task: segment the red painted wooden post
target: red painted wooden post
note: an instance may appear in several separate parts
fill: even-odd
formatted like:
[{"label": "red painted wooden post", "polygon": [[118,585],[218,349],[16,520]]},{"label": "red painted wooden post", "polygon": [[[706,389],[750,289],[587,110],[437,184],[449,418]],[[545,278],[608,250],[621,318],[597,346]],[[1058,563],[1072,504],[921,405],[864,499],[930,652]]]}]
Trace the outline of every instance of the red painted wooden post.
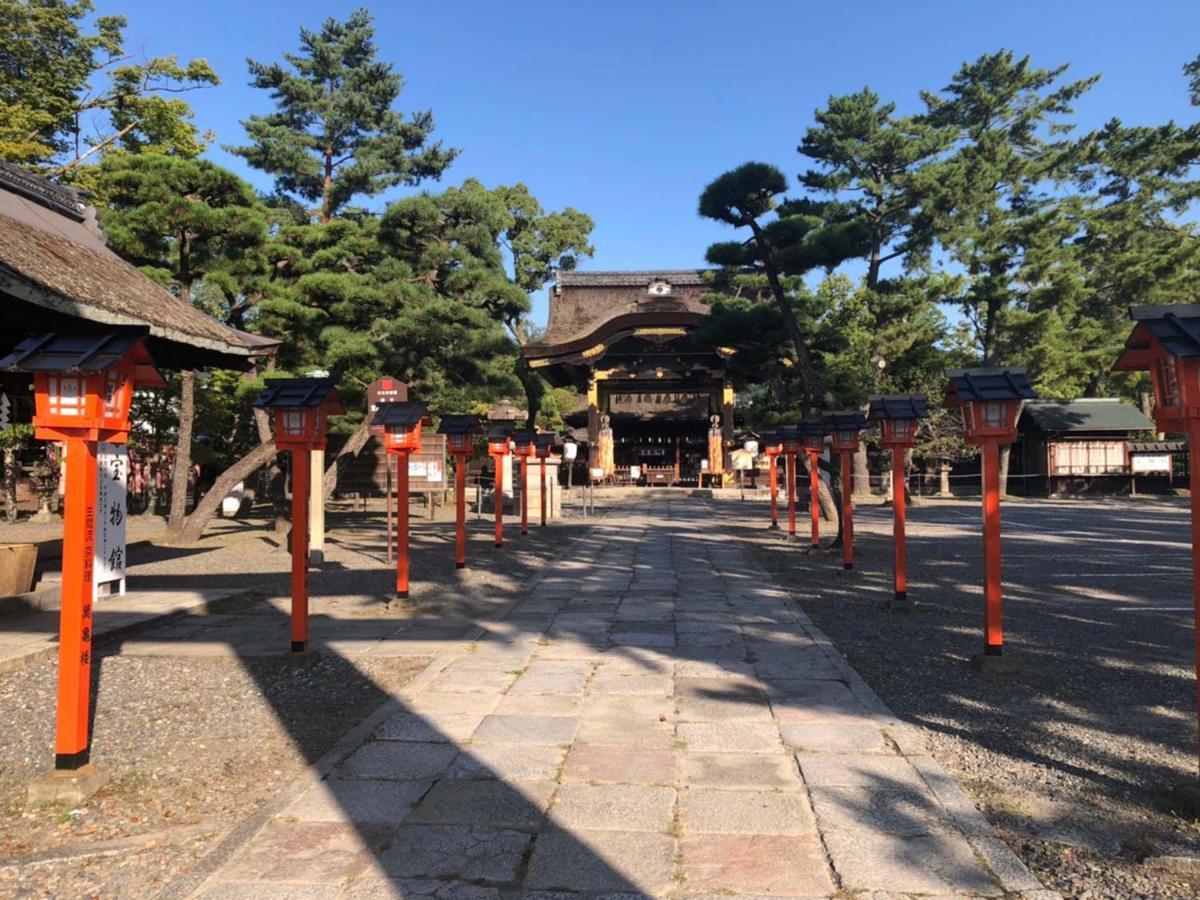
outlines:
[{"label": "red painted wooden post", "polygon": [[854,564],[853,542],[852,497],[851,453],[843,450],[840,454],[841,462],[843,534],[843,569],[852,569]]},{"label": "red painted wooden post", "polygon": [[777,492],[777,456],[773,454],[769,456],[769,473],[771,529],[778,529]]},{"label": "red painted wooden post", "polygon": [[815,549],[820,547],[820,527],[819,492],[819,455],[814,451],[809,451],[808,455],[810,466],[810,505],[811,527],[811,546]]},{"label": "red painted wooden post", "polygon": [[291,594],[292,598],[291,619],[291,652],[305,652],[308,636],[308,575],[307,570],[309,557],[308,504],[310,473],[310,450],[297,447],[291,451],[292,471],[292,489],[293,495],[291,533]]},{"label": "red painted wooden post", "polygon": [[403,450],[397,454],[397,570],[396,593],[399,598],[407,598],[409,591],[409,464],[409,451]]},{"label": "red painted wooden post", "polygon": [[503,493],[503,455],[495,455],[496,465],[494,504],[495,508],[494,512],[495,516],[494,535],[495,545],[498,549],[503,546],[503,506],[504,502]]},{"label": "red painted wooden post", "polygon": [[522,453],[521,458],[521,480],[522,484],[521,499],[521,527],[520,531],[521,535],[528,535],[528,456]]},{"label": "red painted wooden post", "polygon": [[892,449],[893,461],[893,526],[894,548],[894,602],[897,607],[903,607],[907,604],[906,581],[906,507],[905,488],[907,480],[903,471],[905,451],[901,446]]},{"label": "red painted wooden post", "polygon": [[[1193,583],[1194,622],[1200,623],[1200,453],[1200,421],[1189,421],[1188,440],[1189,484],[1191,496],[1191,527]],[[1197,714],[1200,719],[1200,624],[1194,628]]]},{"label": "red painted wooden post", "polygon": [[1003,650],[1001,560],[1001,533],[999,487],[999,443],[995,440],[985,440],[982,444],[983,486],[983,514],[985,618],[985,655],[1000,656]]},{"label": "red painted wooden post", "polygon": [[466,454],[456,454],[456,567],[461,569],[466,567],[466,537],[465,533],[466,511],[465,497],[466,487]]},{"label": "red painted wooden post", "polygon": [[540,527],[546,526],[547,520],[547,493],[545,457],[539,455],[540,483]]},{"label": "red painted wooden post", "polygon": [[797,487],[796,470],[798,458],[798,453],[789,453],[787,459],[789,526],[789,538],[795,539],[796,534],[796,503]]},{"label": "red painted wooden post", "polygon": [[95,540],[95,503],[97,480],[96,442],[69,438],[67,445],[60,621],[59,671],[55,748],[57,769],[77,769],[89,760],[89,716],[92,651],[93,563]]}]

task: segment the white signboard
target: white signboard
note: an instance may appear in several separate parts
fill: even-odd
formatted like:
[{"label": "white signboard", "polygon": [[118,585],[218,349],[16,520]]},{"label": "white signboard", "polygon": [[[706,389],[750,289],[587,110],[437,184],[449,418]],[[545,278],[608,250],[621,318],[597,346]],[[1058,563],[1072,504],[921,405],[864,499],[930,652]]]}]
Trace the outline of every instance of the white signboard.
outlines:
[{"label": "white signboard", "polygon": [[430,482],[442,483],[444,476],[444,466],[440,460],[410,460],[408,464],[409,479],[423,479]]},{"label": "white signboard", "polygon": [[[114,593],[124,595],[127,563],[126,556],[126,537],[128,457],[127,445],[101,442],[97,446],[97,481],[96,534],[93,571],[93,580],[96,597]],[[100,591],[102,585],[108,586],[106,591]]]},{"label": "white signboard", "polygon": [[1156,454],[1131,454],[1130,459],[1132,474],[1171,473],[1171,455],[1168,453]]}]

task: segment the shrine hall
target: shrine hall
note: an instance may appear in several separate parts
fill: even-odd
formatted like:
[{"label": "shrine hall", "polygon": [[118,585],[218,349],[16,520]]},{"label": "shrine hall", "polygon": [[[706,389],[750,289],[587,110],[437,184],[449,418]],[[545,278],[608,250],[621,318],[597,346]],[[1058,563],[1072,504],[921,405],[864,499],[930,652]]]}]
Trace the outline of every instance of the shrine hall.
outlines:
[{"label": "shrine hall", "polygon": [[548,324],[542,341],[523,350],[531,366],[555,386],[576,388],[587,401],[566,418],[571,427],[587,427],[589,467],[602,469],[605,478],[656,485],[696,485],[729,474],[734,424],[734,395],[724,362],[733,351],[700,345],[694,333],[710,310],[701,297],[714,291],[703,270],[562,272],[550,292]]}]

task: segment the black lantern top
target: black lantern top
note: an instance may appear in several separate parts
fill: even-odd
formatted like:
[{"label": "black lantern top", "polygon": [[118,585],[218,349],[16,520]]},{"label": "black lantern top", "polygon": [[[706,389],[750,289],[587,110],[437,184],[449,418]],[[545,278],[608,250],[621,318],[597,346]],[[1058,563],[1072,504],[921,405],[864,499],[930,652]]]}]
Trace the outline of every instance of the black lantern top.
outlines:
[{"label": "black lantern top", "polygon": [[1129,365],[1127,358],[1148,350],[1149,346],[1145,338],[1147,333],[1155,339],[1162,349],[1176,357],[1189,357],[1200,356],[1200,304],[1139,306],[1130,309],[1130,317],[1137,324],[1125,345],[1125,350],[1115,368],[1121,369],[1149,367],[1145,363]]},{"label": "black lantern top", "polygon": [[986,367],[988,368],[952,369],[946,372],[950,383],[946,400],[948,406],[971,402],[1034,399],[1037,395],[1030,384],[1024,367]]},{"label": "black lantern top", "polygon": [[[94,373],[104,371],[120,363],[141,342],[143,335],[117,332],[99,335],[50,333],[25,339],[0,361],[0,369],[13,372],[31,373],[42,372]],[[146,362],[140,364],[149,364],[149,355],[143,352]]]},{"label": "black lantern top", "polygon": [[548,451],[554,447],[557,441],[557,435],[551,432],[539,433],[535,435],[535,443],[539,451]]},{"label": "black lantern top", "polygon": [[876,421],[897,419],[914,420],[923,419],[928,416],[927,399],[924,395],[917,395],[878,395],[869,397],[869,420]]},{"label": "black lantern top", "polygon": [[829,433],[847,431],[861,431],[867,427],[867,416],[860,410],[839,410],[824,413],[823,419],[824,433]]},{"label": "black lantern top", "polygon": [[403,427],[411,428],[428,419],[426,403],[413,401],[411,402],[387,402],[379,404],[371,421],[371,425],[387,429]]},{"label": "black lantern top", "polygon": [[456,416],[443,416],[438,429],[438,434],[451,435],[473,435],[479,433],[480,429],[479,420],[473,416],[454,415]]},{"label": "black lantern top", "polygon": [[536,432],[531,430],[521,430],[513,433],[512,437],[519,451],[534,447],[538,436]]},{"label": "black lantern top", "polygon": [[254,403],[254,407],[270,409],[297,408],[312,408],[320,406],[328,401],[327,413],[334,415],[341,414],[344,410],[336,395],[335,384],[332,379],[318,378],[279,378],[266,381],[263,391]]}]

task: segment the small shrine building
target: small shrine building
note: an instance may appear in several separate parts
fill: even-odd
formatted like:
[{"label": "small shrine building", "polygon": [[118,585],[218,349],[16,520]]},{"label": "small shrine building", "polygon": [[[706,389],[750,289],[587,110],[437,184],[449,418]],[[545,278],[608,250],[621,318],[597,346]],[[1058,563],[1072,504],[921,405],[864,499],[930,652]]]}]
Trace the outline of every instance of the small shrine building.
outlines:
[{"label": "small shrine building", "polygon": [[714,291],[704,270],[561,272],[550,292],[548,326],[542,340],[524,348],[529,364],[553,385],[574,388],[586,397],[586,404],[567,417],[568,425],[587,427],[589,463],[620,481],[636,468],[642,481],[651,484],[698,484],[703,473],[715,475],[729,472],[734,430],[734,391],[725,371],[726,351],[700,345],[693,335],[709,311],[701,296]]}]

